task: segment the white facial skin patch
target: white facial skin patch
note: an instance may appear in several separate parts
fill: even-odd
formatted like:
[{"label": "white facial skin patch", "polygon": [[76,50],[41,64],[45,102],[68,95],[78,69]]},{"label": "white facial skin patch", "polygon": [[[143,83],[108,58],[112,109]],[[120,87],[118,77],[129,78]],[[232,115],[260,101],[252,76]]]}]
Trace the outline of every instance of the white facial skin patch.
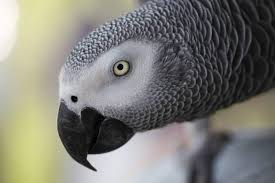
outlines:
[{"label": "white facial skin patch", "polygon": [[[60,77],[60,100],[64,100],[69,109],[70,109],[79,114],[84,107],[92,107],[104,114],[105,107],[112,108],[124,108],[135,103],[142,96],[149,83],[153,73],[153,63],[155,62],[157,51],[159,46],[157,44],[139,41],[135,41],[129,40],[111,49],[103,54],[88,67],[82,70],[79,74],[74,77],[70,76],[70,78],[75,78],[69,80],[65,77],[74,73],[67,73],[68,71],[62,71]],[[117,76],[114,72],[114,67],[118,61],[127,61],[129,64],[129,71],[124,76]],[[72,102],[71,97],[73,96],[77,96],[77,102]]]}]

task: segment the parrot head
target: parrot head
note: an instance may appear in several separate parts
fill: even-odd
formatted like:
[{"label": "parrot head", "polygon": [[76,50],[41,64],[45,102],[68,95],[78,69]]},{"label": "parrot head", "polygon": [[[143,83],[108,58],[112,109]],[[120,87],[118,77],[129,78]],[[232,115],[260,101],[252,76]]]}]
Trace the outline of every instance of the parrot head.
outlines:
[{"label": "parrot head", "polygon": [[60,107],[58,117],[58,131],[61,139],[67,151],[76,161],[89,168],[95,170],[86,159],[88,154],[97,154],[109,152],[123,146],[136,133],[162,127],[174,121],[188,120],[192,112],[191,106],[198,94],[198,73],[189,48],[178,33],[176,40],[174,32],[169,32],[170,23],[164,24],[158,16],[164,12],[160,7],[168,7],[164,4],[155,10],[156,15],[151,14],[154,3],[149,4],[125,16],[119,18],[98,28],[81,41],[72,51],[61,70],[60,77],[60,88],[59,92],[60,100]]}]

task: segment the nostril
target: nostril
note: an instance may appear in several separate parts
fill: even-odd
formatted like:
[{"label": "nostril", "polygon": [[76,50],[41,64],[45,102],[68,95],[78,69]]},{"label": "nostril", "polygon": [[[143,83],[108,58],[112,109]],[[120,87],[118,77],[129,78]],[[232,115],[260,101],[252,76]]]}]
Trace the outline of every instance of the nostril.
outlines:
[{"label": "nostril", "polygon": [[78,97],[76,96],[71,96],[71,101],[74,103],[78,102]]}]

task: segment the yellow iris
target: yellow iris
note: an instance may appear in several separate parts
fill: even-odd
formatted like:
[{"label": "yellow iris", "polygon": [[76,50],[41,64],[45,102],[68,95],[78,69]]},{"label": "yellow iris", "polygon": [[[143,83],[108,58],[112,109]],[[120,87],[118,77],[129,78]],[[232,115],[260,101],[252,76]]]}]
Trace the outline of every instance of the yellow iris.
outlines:
[{"label": "yellow iris", "polygon": [[113,68],[114,74],[117,76],[123,76],[127,74],[129,72],[130,68],[129,62],[122,60],[123,61],[119,61],[116,63],[115,64]]}]

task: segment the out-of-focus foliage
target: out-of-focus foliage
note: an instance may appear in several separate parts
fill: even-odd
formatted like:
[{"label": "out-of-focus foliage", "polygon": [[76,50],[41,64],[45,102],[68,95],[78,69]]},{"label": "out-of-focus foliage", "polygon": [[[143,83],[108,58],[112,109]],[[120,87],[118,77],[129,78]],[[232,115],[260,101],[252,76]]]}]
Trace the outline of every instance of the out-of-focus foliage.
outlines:
[{"label": "out-of-focus foliage", "polygon": [[[69,158],[59,140],[56,128],[56,119],[58,103],[58,72],[68,53],[75,43],[84,35],[103,22],[133,9],[136,4],[134,0],[25,0],[19,2],[20,13],[15,48],[7,61],[0,64],[0,135],[1,139],[0,158],[0,175],[3,183],[24,183],[75,182],[82,181],[82,183],[91,181],[104,182],[111,179],[115,182],[132,182],[131,178],[139,172],[150,167],[150,163],[155,162],[176,149],[181,143],[180,133],[175,133],[175,128],[143,137],[128,145],[127,152],[119,152],[109,155],[102,155],[101,161],[97,160],[98,165],[105,157],[108,161],[117,158],[118,164],[107,162],[101,167],[120,167],[96,174],[76,165],[78,173],[73,174],[71,171],[76,169],[69,168],[74,162]],[[275,114],[273,110],[275,106],[274,91],[266,95],[252,100],[248,103],[239,105],[218,114],[213,117],[219,128],[233,128],[246,127],[248,122],[254,127],[262,127],[274,121]],[[145,160],[139,163],[134,159],[138,157]],[[0,26],[0,31],[6,27]],[[130,162],[128,158],[133,158]]]}]

